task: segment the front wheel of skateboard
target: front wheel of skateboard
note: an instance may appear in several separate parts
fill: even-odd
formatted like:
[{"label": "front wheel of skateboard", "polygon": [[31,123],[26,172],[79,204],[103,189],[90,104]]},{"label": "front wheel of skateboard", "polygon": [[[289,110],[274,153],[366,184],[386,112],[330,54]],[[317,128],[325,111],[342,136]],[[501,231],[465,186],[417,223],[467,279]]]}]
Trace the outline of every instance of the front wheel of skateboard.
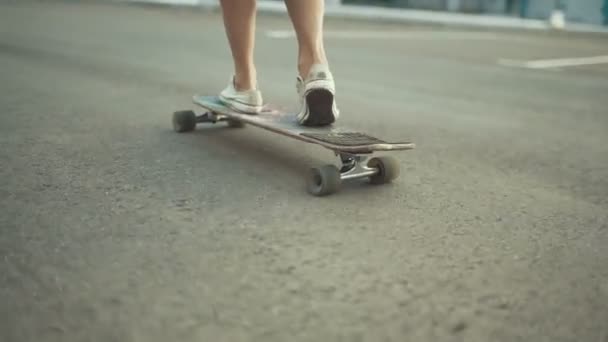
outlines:
[{"label": "front wheel of skateboard", "polygon": [[176,132],[186,132],[193,131],[196,126],[196,115],[193,111],[189,110],[180,111],[174,112],[172,120],[173,127]]},{"label": "front wheel of skateboard", "polygon": [[323,196],[331,194],[338,191],[341,184],[341,178],[340,171],[333,165],[326,165],[321,167],[311,169],[307,182],[307,188],[310,193],[316,196]]},{"label": "front wheel of skateboard", "polygon": [[382,184],[389,183],[394,180],[398,177],[400,173],[400,169],[399,164],[396,159],[389,157],[380,157],[376,158],[372,158],[369,162],[367,166],[375,168],[379,171],[374,175],[370,176],[370,184]]}]

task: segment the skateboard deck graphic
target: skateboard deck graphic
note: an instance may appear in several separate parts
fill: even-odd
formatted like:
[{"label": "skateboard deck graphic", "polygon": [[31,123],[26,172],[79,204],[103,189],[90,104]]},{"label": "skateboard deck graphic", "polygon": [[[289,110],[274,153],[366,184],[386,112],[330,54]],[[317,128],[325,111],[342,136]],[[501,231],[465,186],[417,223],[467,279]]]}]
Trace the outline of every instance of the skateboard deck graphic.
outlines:
[{"label": "skateboard deck graphic", "polygon": [[208,123],[227,122],[230,127],[240,127],[246,124],[260,128],[305,142],[320,145],[331,150],[340,158],[341,166],[337,167],[332,164],[312,168],[306,180],[308,192],[316,196],[324,196],[337,192],[343,181],[352,179],[367,178],[371,184],[381,184],[390,183],[399,176],[400,170],[398,161],[394,158],[386,156],[378,157],[370,157],[376,151],[390,151],[411,150],[416,146],[411,142],[388,142],[365,133],[334,125],[315,127],[303,126],[297,123],[295,114],[280,110],[269,105],[265,106],[262,112],[257,114],[241,113],[225,106],[217,96],[193,96],[193,102],[207,111],[203,114],[197,116],[193,110],[181,110],[173,113],[172,122],[174,130],[181,133],[195,130],[197,124]]},{"label": "skateboard deck graphic", "polygon": [[194,96],[192,102],[208,110],[232,119],[304,141],[321,145],[331,150],[355,153],[367,153],[378,151],[404,150],[413,148],[413,144],[409,142],[390,143],[363,133],[343,128],[338,128],[334,126],[310,127],[303,126],[297,123],[295,113],[289,113],[266,106],[260,114],[253,114],[240,113],[223,105],[217,96]]}]

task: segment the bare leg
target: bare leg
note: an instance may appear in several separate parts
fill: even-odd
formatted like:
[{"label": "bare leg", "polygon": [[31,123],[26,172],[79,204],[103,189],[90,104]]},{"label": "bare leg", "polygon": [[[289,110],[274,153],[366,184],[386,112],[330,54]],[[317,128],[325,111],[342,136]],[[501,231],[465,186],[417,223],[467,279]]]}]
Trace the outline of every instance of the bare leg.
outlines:
[{"label": "bare leg", "polygon": [[335,94],[335,87],[333,76],[330,71],[323,44],[324,0],[285,0],[288,12],[297,35],[298,47],[298,69],[297,88],[300,101],[300,109],[296,117],[300,125],[321,126],[333,123],[338,118],[339,114],[334,98]]},{"label": "bare leg", "polygon": [[235,74],[235,88],[240,91],[254,89],[256,86],[257,78],[254,62],[254,52],[256,16],[256,0],[220,0],[222,10],[225,29],[230,46],[234,62]]},{"label": "bare leg", "polygon": [[310,68],[314,64],[327,64],[327,59],[325,54],[322,35],[323,31],[324,0],[285,0],[286,5],[296,33],[299,48],[298,55],[298,70],[301,77],[305,78]]}]

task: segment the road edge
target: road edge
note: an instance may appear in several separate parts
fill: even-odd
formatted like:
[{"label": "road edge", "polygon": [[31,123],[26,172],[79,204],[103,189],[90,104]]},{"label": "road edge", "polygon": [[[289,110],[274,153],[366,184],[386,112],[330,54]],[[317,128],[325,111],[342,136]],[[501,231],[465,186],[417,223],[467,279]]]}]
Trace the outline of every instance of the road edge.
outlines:
[{"label": "road edge", "polygon": [[[608,28],[593,25],[574,23],[567,23],[562,27],[554,27],[549,20],[525,19],[492,15],[483,15],[460,13],[427,11],[425,10],[403,9],[356,5],[326,5],[325,16],[329,18],[348,19],[359,19],[390,23],[431,24],[449,26],[456,26],[472,28],[486,28],[524,30],[568,32],[573,33],[587,33],[608,34]],[[112,0],[116,2],[124,3],[175,6],[186,6],[209,10],[219,10],[219,4],[217,0]],[[258,2],[257,6],[259,13],[274,14],[286,14],[287,10],[283,1],[272,1],[267,0]]]}]

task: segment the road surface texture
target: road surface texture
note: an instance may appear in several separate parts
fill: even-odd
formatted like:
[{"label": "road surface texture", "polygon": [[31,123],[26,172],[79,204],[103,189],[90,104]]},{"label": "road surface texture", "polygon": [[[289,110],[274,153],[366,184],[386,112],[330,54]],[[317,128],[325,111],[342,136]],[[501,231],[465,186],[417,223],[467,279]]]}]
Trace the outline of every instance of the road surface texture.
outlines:
[{"label": "road surface texture", "polygon": [[[93,2],[3,1],[0,7],[0,340],[5,342],[48,341],[573,341],[608,342],[608,64],[530,70],[498,61],[608,56],[608,38],[545,32],[501,32],[327,20],[326,46],[337,82],[341,123],[387,139],[415,141],[417,150],[394,154],[402,164],[402,176],[393,184],[379,187],[360,182],[351,183],[335,196],[318,198],[307,195],[302,178],[309,166],[336,161],[327,150],[252,128],[232,129],[219,124],[181,135],[171,130],[171,112],[191,108],[192,94],[215,94],[229,82],[232,64],[219,13],[200,10]],[[296,107],[296,46],[286,17],[260,15],[256,56],[260,85],[267,101],[289,108]]]}]

